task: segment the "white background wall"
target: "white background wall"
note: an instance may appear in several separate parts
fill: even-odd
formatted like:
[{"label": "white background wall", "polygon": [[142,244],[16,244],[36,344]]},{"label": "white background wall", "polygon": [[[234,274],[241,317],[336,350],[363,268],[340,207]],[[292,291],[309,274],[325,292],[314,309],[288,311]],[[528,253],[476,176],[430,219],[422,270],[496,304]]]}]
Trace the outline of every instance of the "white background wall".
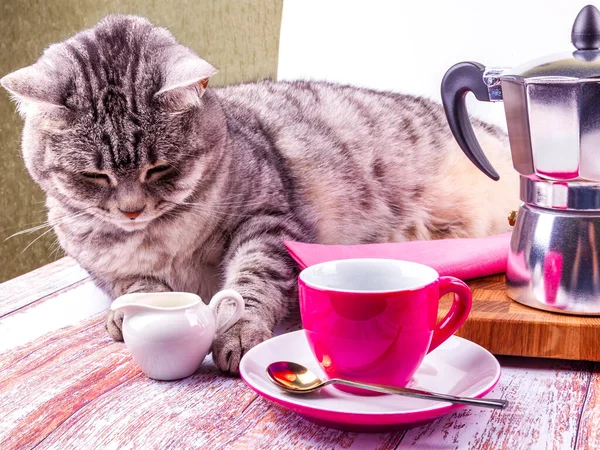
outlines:
[{"label": "white background wall", "polygon": [[[457,62],[468,60],[477,61],[487,66],[514,66],[546,54],[571,50],[570,35],[572,24],[577,14],[591,0],[507,0],[501,1],[479,0],[409,0],[284,0],[280,45],[278,79],[311,79],[337,81],[356,85],[422,95],[440,101],[440,82],[446,70]],[[470,97],[469,110],[471,114],[505,127],[504,111],[501,104],[480,103]]]}]

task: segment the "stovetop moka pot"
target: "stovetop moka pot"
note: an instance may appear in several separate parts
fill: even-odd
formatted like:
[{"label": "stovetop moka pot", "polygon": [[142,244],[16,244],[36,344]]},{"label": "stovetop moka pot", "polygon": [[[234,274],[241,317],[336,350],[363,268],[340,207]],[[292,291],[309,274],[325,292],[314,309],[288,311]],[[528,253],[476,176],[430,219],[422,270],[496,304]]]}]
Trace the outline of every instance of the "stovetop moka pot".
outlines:
[{"label": "stovetop moka pot", "polygon": [[470,160],[491,179],[498,180],[499,176],[484,154],[476,138],[468,117],[465,101],[466,94],[472,92],[479,101],[503,101],[514,168],[520,173],[520,193],[521,203],[512,237],[507,269],[507,294],[515,300],[536,308],[557,312],[585,315],[600,315],[600,11],[589,4],[579,12],[572,28],[571,38],[575,51],[546,56],[514,68],[487,68],[477,62],[461,62],[449,69],[442,81],[442,101],[451,130],[459,145]]}]

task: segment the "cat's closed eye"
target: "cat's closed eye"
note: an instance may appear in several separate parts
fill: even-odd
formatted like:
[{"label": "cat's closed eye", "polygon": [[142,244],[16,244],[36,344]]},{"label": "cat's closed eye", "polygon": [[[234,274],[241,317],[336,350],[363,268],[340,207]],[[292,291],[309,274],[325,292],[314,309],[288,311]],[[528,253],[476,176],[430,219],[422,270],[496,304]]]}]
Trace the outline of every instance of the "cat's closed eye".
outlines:
[{"label": "cat's closed eye", "polygon": [[145,180],[156,180],[161,178],[169,174],[173,173],[174,169],[173,167],[167,164],[162,164],[151,168],[146,171]]},{"label": "cat's closed eye", "polygon": [[82,172],[81,175],[87,180],[99,185],[108,186],[110,185],[110,178],[107,174],[96,172]]}]

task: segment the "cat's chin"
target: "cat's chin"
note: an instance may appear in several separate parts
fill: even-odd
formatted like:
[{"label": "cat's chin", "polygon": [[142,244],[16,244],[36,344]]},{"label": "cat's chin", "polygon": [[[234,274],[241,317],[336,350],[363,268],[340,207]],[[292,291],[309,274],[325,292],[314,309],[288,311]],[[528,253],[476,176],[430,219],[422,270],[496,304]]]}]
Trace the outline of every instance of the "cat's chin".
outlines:
[{"label": "cat's chin", "polygon": [[145,221],[139,221],[121,222],[113,223],[118,227],[123,230],[128,232],[132,232],[144,230],[149,224],[152,220],[147,220]]}]

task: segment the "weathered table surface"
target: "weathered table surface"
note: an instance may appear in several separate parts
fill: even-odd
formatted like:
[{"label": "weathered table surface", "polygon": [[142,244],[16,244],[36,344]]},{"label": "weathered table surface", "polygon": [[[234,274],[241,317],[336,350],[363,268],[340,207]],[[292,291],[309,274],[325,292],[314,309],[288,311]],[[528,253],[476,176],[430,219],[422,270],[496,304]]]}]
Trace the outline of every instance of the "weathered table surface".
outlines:
[{"label": "weathered table surface", "polygon": [[358,434],[319,427],[259,397],[240,380],[221,375],[208,360],[194,376],[178,382],[155,382],[144,376],[132,361],[123,344],[110,341],[104,329],[102,320],[110,301],[89,281],[86,273],[71,260],[65,259],[0,285],[0,449],[43,448],[70,449],[151,448],[251,448],[387,449],[406,448],[437,449],[587,449],[600,448],[600,366],[596,363],[510,357],[499,357],[504,375],[490,395],[511,400],[509,408],[503,411],[473,408],[466,408],[415,429],[382,434]]}]

